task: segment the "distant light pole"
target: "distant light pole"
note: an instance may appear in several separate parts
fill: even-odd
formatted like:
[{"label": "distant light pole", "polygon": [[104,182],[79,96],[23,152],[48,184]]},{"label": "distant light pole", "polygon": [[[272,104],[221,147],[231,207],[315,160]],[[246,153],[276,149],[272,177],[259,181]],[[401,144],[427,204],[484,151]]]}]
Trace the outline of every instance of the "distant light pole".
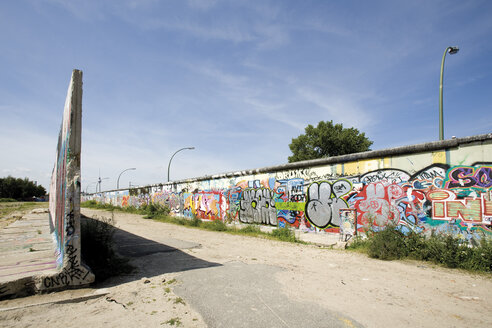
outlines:
[{"label": "distant light pole", "polygon": [[170,168],[171,162],[174,156],[179,152],[183,150],[192,150],[196,148],[194,147],[184,147],[186,148],[182,148],[176,151],[172,156],[169,162],[168,167],[168,183],[170,180]]},{"label": "distant light pole", "polygon": [[445,58],[446,54],[449,52],[450,55],[455,54],[459,51],[459,47],[447,47],[443,55],[442,60],[440,75],[440,89],[439,110],[439,136],[440,140],[444,140],[444,135],[443,116],[443,77]]},{"label": "distant light pole", "polygon": [[117,189],[119,189],[119,181],[122,174],[127,171],[132,170],[136,170],[136,168],[130,168],[123,170],[119,175],[117,181]]}]

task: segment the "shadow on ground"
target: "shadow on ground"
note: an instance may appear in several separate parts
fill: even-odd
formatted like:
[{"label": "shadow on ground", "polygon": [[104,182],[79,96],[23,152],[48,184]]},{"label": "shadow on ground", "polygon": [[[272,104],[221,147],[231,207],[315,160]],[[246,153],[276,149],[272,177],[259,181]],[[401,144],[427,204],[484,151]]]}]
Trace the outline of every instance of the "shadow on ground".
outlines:
[{"label": "shadow on ground", "polygon": [[[149,278],[167,273],[174,273],[197,269],[221,266],[221,264],[206,261],[193,256],[184,251],[201,247],[200,244],[182,240],[166,237],[160,238],[158,241],[145,238],[115,227],[109,223],[82,216],[82,225],[86,224],[99,225],[99,230],[108,231],[112,231],[112,245],[117,257],[120,259],[120,265],[125,265],[126,261],[135,269],[130,273],[118,272],[121,268],[116,268],[110,273],[112,277],[101,281],[97,281],[95,287],[112,287],[120,284],[145,278]],[[96,241],[93,236],[87,238],[83,233],[82,246],[82,250],[97,246],[89,253],[90,256],[105,257],[105,251],[98,245],[93,245]],[[92,264],[97,280],[97,268]],[[96,239],[104,238],[104,235],[97,238],[98,231],[96,234]],[[87,260],[86,263],[90,264],[91,260]],[[99,266],[104,266],[104,263],[100,263]]]}]

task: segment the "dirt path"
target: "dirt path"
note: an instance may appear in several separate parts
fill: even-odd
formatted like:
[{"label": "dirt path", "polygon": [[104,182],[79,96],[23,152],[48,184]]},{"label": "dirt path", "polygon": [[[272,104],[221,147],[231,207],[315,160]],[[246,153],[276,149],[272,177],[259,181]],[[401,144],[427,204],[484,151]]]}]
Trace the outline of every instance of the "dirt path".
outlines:
[{"label": "dirt path", "polygon": [[[129,276],[114,278],[101,287],[107,295],[73,303],[40,305],[24,307],[29,304],[48,302],[58,299],[89,297],[95,290],[66,291],[52,295],[39,295],[23,299],[0,302],[0,308],[19,307],[18,309],[0,311],[0,326],[17,327],[73,327],[77,326],[132,327],[139,325],[150,327],[176,326],[179,322],[182,327],[226,326],[231,327],[252,327],[249,320],[254,312],[266,308],[273,318],[269,326],[289,327],[288,315],[313,317],[312,326],[321,327],[362,325],[368,327],[492,327],[489,306],[492,302],[492,281],[489,276],[467,274],[459,271],[439,268],[420,262],[383,262],[350,252],[322,249],[315,246],[293,244],[193,229],[141,219],[138,215],[119,214],[115,216],[117,227],[138,237],[127,239],[136,244],[149,245],[148,250],[160,243],[156,253],[144,254],[132,260],[140,272]],[[249,281],[264,305],[254,306],[261,301],[237,300],[234,295]],[[110,215],[106,212],[83,209],[85,215]],[[276,293],[279,297],[268,299],[269,295]],[[213,290],[203,291],[210,286],[218,286]],[[162,243],[174,249],[162,248]],[[232,310],[232,315],[225,317]]]}]

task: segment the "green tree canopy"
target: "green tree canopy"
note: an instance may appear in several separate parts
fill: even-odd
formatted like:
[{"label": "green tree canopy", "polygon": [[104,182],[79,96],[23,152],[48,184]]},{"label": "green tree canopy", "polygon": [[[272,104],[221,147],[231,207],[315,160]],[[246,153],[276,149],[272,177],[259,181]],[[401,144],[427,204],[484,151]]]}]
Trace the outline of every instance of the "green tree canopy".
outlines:
[{"label": "green tree canopy", "polygon": [[47,193],[44,187],[35,183],[31,181],[27,178],[22,179],[20,178],[16,178],[9,176],[5,178],[0,178],[0,198],[10,198],[18,200],[24,200],[31,199],[33,196],[36,197],[44,196]]},{"label": "green tree canopy", "polygon": [[293,138],[289,147],[292,152],[292,156],[287,157],[289,162],[293,162],[354,153],[368,151],[373,143],[365,135],[355,128],[343,128],[343,124],[333,124],[333,121],[320,121],[316,128],[309,124],[305,129],[305,133],[296,138]]}]

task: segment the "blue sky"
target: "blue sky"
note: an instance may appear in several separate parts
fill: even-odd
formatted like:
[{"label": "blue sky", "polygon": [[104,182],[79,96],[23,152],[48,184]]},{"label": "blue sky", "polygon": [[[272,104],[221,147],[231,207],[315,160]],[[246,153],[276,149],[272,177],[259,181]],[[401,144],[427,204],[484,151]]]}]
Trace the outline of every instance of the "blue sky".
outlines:
[{"label": "blue sky", "polygon": [[0,2],[0,176],[28,177],[48,187],[52,169],[65,97],[72,69],[80,69],[84,72],[82,163],[83,190],[94,191],[100,169],[103,190],[115,188],[118,174],[130,166],[138,169],[123,174],[119,185],[160,183],[167,180],[167,165],[172,154],[181,147],[195,146],[176,155],[172,162],[171,180],[287,163],[290,141],[303,132],[306,125],[328,120],[361,130],[374,142],[372,150],[438,140],[439,77],[442,55],[447,46],[460,46],[460,53],[445,58],[444,115],[445,138],[466,136],[492,132],[492,1],[234,1],[84,0],[14,0]]}]

